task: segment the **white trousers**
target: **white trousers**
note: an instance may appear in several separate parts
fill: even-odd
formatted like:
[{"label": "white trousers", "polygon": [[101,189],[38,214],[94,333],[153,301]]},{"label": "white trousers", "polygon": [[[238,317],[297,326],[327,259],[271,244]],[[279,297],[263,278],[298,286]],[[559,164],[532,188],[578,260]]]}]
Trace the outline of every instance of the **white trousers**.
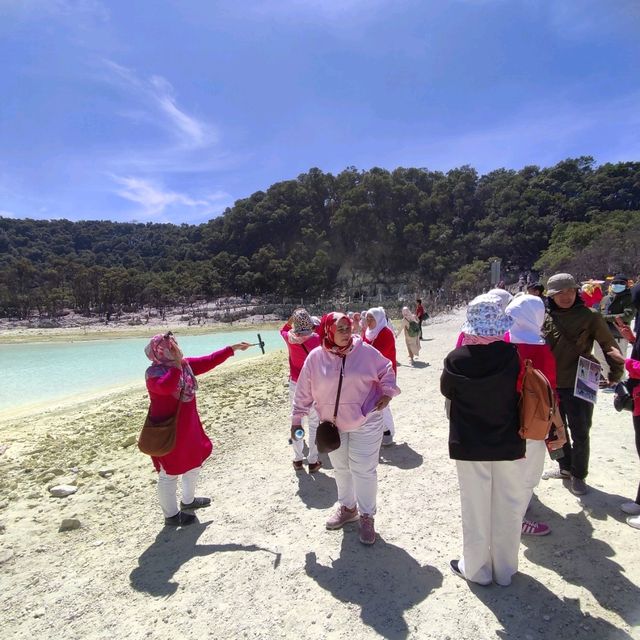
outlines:
[{"label": "white trousers", "polygon": [[[312,407],[308,416],[308,432],[307,437],[308,451],[307,462],[314,465],[318,460],[318,452],[315,440],[317,428],[319,423],[319,417],[314,407]],[[294,461],[302,461],[304,457],[303,448],[304,450],[304,439],[297,441],[293,441],[292,445],[294,453]],[[295,394],[297,383],[289,380],[289,398],[292,406]]]},{"label": "white trousers", "polygon": [[533,491],[539,484],[544,468],[547,450],[544,440],[534,440],[526,439],[526,456],[524,460],[524,478],[525,486],[531,491],[526,504],[532,497]]},{"label": "white trousers", "polygon": [[339,504],[351,509],[357,506],[361,514],[374,515],[376,511],[377,481],[377,468],[379,461],[379,452],[382,440],[383,430],[382,412],[374,411],[369,416],[364,424],[354,431],[340,432],[341,446],[336,450],[328,454],[334,468]]},{"label": "white trousers", "polygon": [[[179,512],[176,495],[178,475],[169,475],[161,467],[158,477],[158,482],[157,486],[159,502],[165,517],[172,517]],[[202,467],[195,467],[182,475],[182,502],[186,504],[193,502],[195,495],[196,483]]]},{"label": "white trousers", "polygon": [[383,431],[390,431],[391,436],[395,436],[395,424],[391,410],[388,404],[382,411]]},{"label": "white trousers", "polygon": [[522,522],[530,489],[524,485],[524,459],[513,461],[456,461],[460,489],[463,533],[463,555],[459,563],[460,570],[468,580],[482,584],[489,584],[493,581],[504,586],[510,585],[512,577],[517,571]]}]

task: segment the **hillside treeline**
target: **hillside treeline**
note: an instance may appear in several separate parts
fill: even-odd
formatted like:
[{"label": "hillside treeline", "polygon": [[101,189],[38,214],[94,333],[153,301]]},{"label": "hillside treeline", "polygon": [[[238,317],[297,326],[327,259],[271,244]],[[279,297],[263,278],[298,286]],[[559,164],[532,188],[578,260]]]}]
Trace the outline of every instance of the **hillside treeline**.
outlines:
[{"label": "hillside treeline", "polygon": [[418,168],[356,170],[349,167],[335,176],[315,169],[238,201],[221,216],[201,225],[146,224],[99,221],[37,220],[0,218],[0,316],[26,318],[32,313],[55,314],[68,306],[84,313],[106,313],[120,308],[135,309],[147,304],[158,308],[231,294],[311,296],[341,288],[350,294],[371,283],[405,283],[416,290],[443,286],[470,292],[486,283],[490,258],[501,257],[503,272],[517,275],[520,271],[569,269],[579,277],[621,270],[634,274],[639,270],[637,239],[640,228],[640,162],[625,162],[596,166],[592,157],[565,160],[550,168],[528,166],[518,171],[499,169],[482,176],[467,165],[444,173]]}]

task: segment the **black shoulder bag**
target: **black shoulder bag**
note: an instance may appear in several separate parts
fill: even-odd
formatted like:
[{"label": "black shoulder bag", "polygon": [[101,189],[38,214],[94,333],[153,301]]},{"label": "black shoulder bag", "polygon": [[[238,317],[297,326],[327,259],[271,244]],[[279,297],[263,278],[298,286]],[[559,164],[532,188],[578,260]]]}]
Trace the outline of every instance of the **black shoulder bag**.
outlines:
[{"label": "black shoulder bag", "polygon": [[336,424],[340,397],[344,374],[346,355],[342,359],[340,375],[333,417],[333,421],[324,421],[319,424],[316,433],[316,445],[320,453],[328,453],[337,449],[340,447],[340,435]]}]

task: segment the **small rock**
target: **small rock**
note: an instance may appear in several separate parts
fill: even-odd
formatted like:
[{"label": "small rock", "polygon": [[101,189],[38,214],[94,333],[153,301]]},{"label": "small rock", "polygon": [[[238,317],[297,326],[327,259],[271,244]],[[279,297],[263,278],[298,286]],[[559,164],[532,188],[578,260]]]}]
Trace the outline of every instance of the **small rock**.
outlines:
[{"label": "small rock", "polygon": [[34,618],[39,618],[44,617],[45,613],[45,610],[43,609],[39,609],[35,611],[33,615]]},{"label": "small rock", "polygon": [[116,491],[117,489],[117,487],[113,484],[109,483],[111,484],[104,485],[106,486],[104,488],[109,491]]},{"label": "small rock", "polygon": [[65,473],[63,469],[59,468],[51,468],[53,469],[49,469],[48,472],[53,474],[54,475],[59,476],[57,475],[62,475]]},{"label": "small rock", "polygon": [[543,620],[548,622],[549,621],[551,620],[551,616],[547,615],[543,615]]},{"label": "small rock", "polygon": [[77,519],[71,518],[63,519],[59,527],[58,531],[61,532],[69,531],[77,529],[81,527],[81,522]]},{"label": "small rock", "polygon": [[122,448],[126,448],[133,445],[137,443],[137,436],[133,434],[134,435],[130,435],[123,440],[122,439],[121,446]]},{"label": "small rock", "polygon": [[41,497],[40,493],[36,492],[32,492],[25,496],[29,499],[38,499]]},{"label": "small rock", "polygon": [[57,485],[49,489],[50,494],[54,497],[66,497],[73,494],[77,491],[77,487],[72,485]]},{"label": "small rock", "polygon": [[93,544],[94,547],[98,547],[105,543],[104,542],[103,540],[96,540]]},{"label": "small rock", "polygon": [[13,550],[10,549],[0,550],[0,564],[2,564],[6,562],[12,558],[14,554]]},{"label": "small rock", "polygon": [[114,469],[110,468],[103,468],[98,471],[99,475],[104,478],[108,478],[112,476],[115,471]]},{"label": "small rock", "polygon": [[85,469],[80,472],[80,477],[83,478],[87,478],[92,476],[93,474],[92,472]]},{"label": "small rock", "polygon": [[42,474],[38,479],[44,483],[47,483],[54,479],[56,476],[55,474],[47,472],[47,473]]},{"label": "small rock", "polygon": [[2,522],[0,522],[0,534],[4,534],[6,530],[6,525]]}]

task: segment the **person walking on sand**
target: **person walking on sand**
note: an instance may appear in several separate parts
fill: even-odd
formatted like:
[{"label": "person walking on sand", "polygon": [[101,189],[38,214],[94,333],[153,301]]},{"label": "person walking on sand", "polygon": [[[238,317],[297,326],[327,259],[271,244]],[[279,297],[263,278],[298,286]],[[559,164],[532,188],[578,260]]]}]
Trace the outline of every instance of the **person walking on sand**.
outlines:
[{"label": "person walking on sand", "polygon": [[[394,372],[397,376],[396,344],[394,332],[389,328],[386,313],[383,307],[378,307],[367,310],[365,317],[365,330],[363,339],[365,343],[369,344],[376,348],[380,353],[391,361]],[[395,433],[395,424],[391,410],[388,406],[383,411],[383,422],[384,428],[382,446],[392,446]]]},{"label": "person walking on sand", "polygon": [[594,341],[600,345],[609,367],[608,384],[614,384],[622,378],[623,368],[619,361],[620,355],[613,337],[601,315],[587,308],[578,293],[579,287],[571,274],[559,273],[548,279],[547,288],[549,311],[545,320],[543,332],[556,360],[557,368],[557,382],[561,416],[570,436],[563,448],[564,456],[559,459],[559,468],[543,473],[543,479],[555,478],[570,479],[572,494],[579,496],[586,494],[588,490],[585,480],[588,474],[590,447],[589,433],[591,428],[594,404],[573,395],[579,357],[597,362],[592,353]]},{"label": "person walking on sand", "polygon": [[418,357],[421,347],[420,340],[419,323],[415,315],[411,313],[410,309],[406,306],[402,308],[402,319],[400,329],[396,335],[396,339],[404,331],[406,345],[410,362],[413,366],[414,362],[414,358]]},{"label": "person walking on sand", "polygon": [[[526,360],[530,360],[533,367],[541,371],[548,380],[556,396],[556,365],[554,356],[541,333],[545,318],[545,305],[540,297],[532,294],[523,294],[514,298],[505,309],[506,314],[512,318],[513,323],[506,336],[507,341],[516,345],[522,364]],[[544,440],[535,440],[527,439],[524,466],[524,478],[527,489],[525,512],[528,507],[534,492],[540,481],[543,471],[547,448]],[[548,524],[524,518],[522,522],[522,535],[540,536],[547,535],[551,530]],[[561,448],[566,441],[564,429],[555,427],[553,449]]]},{"label": "person walking on sand", "polygon": [[[293,311],[292,315],[282,328],[280,332],[287,345],[289,357],[289,398],[292,405],[298,379],[305,360],[311,351],[320,345],[320,337],[314,330],[313,320],[306,310],[301,307]],[[316,431],[319,421],[317,413],[313,407],[308,414],[308,453],[307,460],[309,473],[315,473],[322,466],[315,441]],[[293,466],[296,471],[303,471],[304,447],[304,439],[296,439],[292,437],[291,441],[294,453]]]},{"label": "person walking on sand", "polygon": [[422,326],[423,320],[425,319],[426,313],[425,309],[422,303],[422,300],[418,298],[416,301],[416,306],[415,315],[417,319],[419,326],[419,341],[423,341]]},{"label": "person walking on sand", "polygon": [[[203,428],[196,405],[197,376],[207,372],[224,362],[238,350],[245,351],[251,344],[244,342],[225,347],[206,356],[185,358],[172,333],[154,335],[145,348],[145,354],[153,363],[145,372],[146,385],[150,400],[149,416],[151,420],[162,421],[177,413],[175,448],[171,452],[161,457],[151,457],[158,476],[157,488],[159,501],[167,526],[185,526],[195,522],[195,515],[189,511],[210,506],[210,497],[195,497],[196,483],[203,463],[209,456],[212,450],[212,443]],[[182,476],[182,500],[178,509],[176,493],[178,476]]]},{"label": "person walking on sand", "polygon": [[293,434],[314,405],[321,421],[333,421],[337,398],[338,404],[336,423],[340,437],[340,447],[328,454],[334,468],[338,494],[338,506],[336,511],[326,522],[326,529],[340,529],[348,522],[359,521],[359,539],[364,544],[374,544],[376,537],[374,522],[377,506],[377,470],[383,427],[381,410],[401,391],[397,386],[391,362],[370,345],[353,335],[350,319],[342,313],[333,312],[323,316],[320,328],[322,343],[321,348],[313,350],[305,361],[299,377],[293,404],[291,429]]},{"label": "person walking on sand", "polygon": [[524,470],[525,441],[519,435],[519,403],[518,380],[521,368],[516,346],[505,342],[502,338],[514,321],[504,313],[498,296],[483,294],[472,300],[468,306],[462,346],[451,351],[445,358],[440,390],[447,400],[449,423],[449,455],[456,463],[460,491],[463,539],[463,553],[460,559],[450,561],[450,567],[455,574],[477,584],[487,585],[493,581],[507,587],[518,568],[518,556],[523,517],[528,491],[523,480]]}]

